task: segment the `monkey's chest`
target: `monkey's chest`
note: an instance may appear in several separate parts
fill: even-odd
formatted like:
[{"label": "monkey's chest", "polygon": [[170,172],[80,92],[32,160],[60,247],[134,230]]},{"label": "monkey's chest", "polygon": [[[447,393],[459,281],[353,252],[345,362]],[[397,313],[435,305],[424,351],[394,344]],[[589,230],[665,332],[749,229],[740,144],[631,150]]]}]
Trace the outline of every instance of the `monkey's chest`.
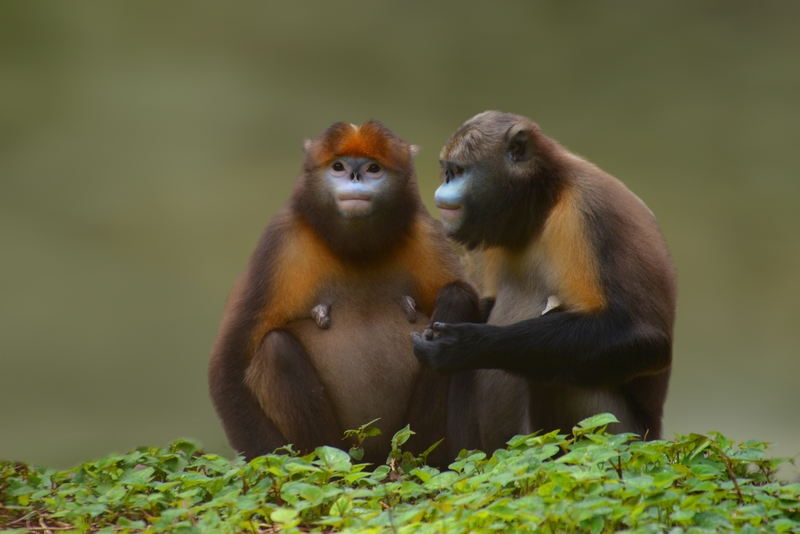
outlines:
[{"label": "monkey's chest", "polygon": [[513,284],[499,286],[497,296],[488,320],[488,324],[503,325],[509,325],[524,320],[541,316],[546,307],[550,293],[544,285],[538,288],[520,286]]},{"label": "monkey's chest", "polygon": [[287,328],[300,340],[311,360],[333,405],[343,429],[355,429],[372,419],[382,419],[377,425],[384,435],[370,440],[385,442],[404,424],[411,396],[420,368],[412,350],[411,333],[422,331],[428,323],[428,317],[418,311],[415,323],[410,322],[401,302],[402,291],[376,291],[357,295],[326,295],[330,309],[330,327],[321,329],[313,319],[302,319],[288,324]]},{"label": "monkey's chest", "polygon": [[533,252],[528,256],[501,261],[496,290],[496,300],[488,320],[489,324],[507,325],[531,318],[540,317],[547,307],[549,297],[559,297],[556,280],[553,275],[553,268],[538,254]]}]

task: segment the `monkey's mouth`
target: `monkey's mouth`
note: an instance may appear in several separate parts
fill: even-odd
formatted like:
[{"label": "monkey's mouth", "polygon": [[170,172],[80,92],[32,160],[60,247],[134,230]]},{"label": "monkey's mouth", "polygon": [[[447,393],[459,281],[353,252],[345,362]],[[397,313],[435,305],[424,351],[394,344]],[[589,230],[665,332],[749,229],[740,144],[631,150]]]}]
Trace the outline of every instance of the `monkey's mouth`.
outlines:
[{"label": "monkey's mouth", "polygon": [[441,216],[442,220],[446,222],[450,223],[456,220],[462,211],[462,206],[438,206]]},{"label": "monkey's mouth", "polygon": [[367,212],[372,207],[372,196],[367,194],[357,193],[338,194],[337,201],[340,208],[343,212],[354,214]]}]

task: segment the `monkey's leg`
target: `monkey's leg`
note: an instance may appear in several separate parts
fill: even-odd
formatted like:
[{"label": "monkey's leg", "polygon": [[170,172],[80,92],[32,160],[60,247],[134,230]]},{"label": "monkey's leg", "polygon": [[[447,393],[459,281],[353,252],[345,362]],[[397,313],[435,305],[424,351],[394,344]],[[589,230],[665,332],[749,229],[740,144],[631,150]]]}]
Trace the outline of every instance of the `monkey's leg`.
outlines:
[{"label": "monkey's leg", "polygon": [[264,413],[255,396],[245,384],[245,376],[247,369],[247,362],[239,352],[218,352],[213,355],[209,371],[209,379],[210,393],[217,412],[220,418],[231,446],[249,460],[260,455],[270,453],[287,442],[269,418]]},{"label": "monkey's leg", "polygon": [[[418,427],[428,435],[419,435],[419,442],[424,442],[426,438],[430,443],[440,438],[441,428],[446,428],[446,441],[436,449],[439,455],[445,455],[449,461],[456,457],[462,449],[476,449],[480,447],[480,433],[475,402],[476,391],[475,372],[469,371],[452,375],[448,382],[442,381],[442,376],[424,367],[412,401],[410,416],[411,428],[415,433],[414,420],[418,421]],[[479,321],[481,316],[479,297],[472,286],[463,282],[453,282],[443,287],[436,296],[431,322],[450,322],[458,323]],[[446,388],[446,394],[443,400],[440,395],[442,386]]]},{"label": "monkey's leg", "polygon": [[258,401],[264,417],[268,418],[278,433],[261,436],[270,450],[275,446],[277,437],[281,438],[279,446],[290,442],[294,449],[306,453],[321,445],[342,446],[343,433],[337,421],[332,404],[325,391],[317,373],[301,343],[289,332],[282,330],[273,330],[267,334],[247,370],[245,381],[248,389]]},{"label": "monkey's leg", "polygon": [[448,390],[451,377],[439,374],[427,368],[421,368],[419,377],[416,383],[409,408],[408,423],[414,434],[404,447],[417,456],[443,437],[447,438],[428,457],[428,465],[444,468],[452,461],[455,456],[449,446],[450,439],[447,434]]}]

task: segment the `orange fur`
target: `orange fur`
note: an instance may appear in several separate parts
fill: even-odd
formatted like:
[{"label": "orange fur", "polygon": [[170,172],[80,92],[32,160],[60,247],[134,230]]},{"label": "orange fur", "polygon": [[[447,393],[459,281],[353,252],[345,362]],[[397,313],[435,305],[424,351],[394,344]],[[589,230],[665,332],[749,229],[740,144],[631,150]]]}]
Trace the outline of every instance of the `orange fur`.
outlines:
[{"label": "orange fur", "polygon": [[288,322],[308,315],[310,310],[316,303],[314,299],[320,286],[329,278],[343,275],[343,266],[339,260],[313,229],[300,220],[295,220],[291,235],[286,236],[285,241],[286,245],[280,250],[275,272],[270,285],[271,294],[269,303],[263,311],[253,339],[253,345],[256,346],[270,330],[284,326]]},{"label": "orange fur", "polygon": [[447,263],[447,257],[444,253],[436,251],[443,245],[436,238],[434,228],[430,227],[430,223],[417,219],[410,235],[403,245],[398,251],[393,261],[412,274],[419,292],[419,300],[417,304],[428,317],[432,315],[437,294],[443,286],[457,280],[451,264]]},{"label": "orange fur", "polygon": [[408,148],[403,144],[395,142],[385,128],[377,122],[370,121],[360,126],[350,124],[338,123],[326,138],[324,143],[315,147],[314,158],[321,165],[325,165],[337,157],[344,156],[373,159],[387,167],[395,169],[406,168],[410,163],[410,154]]},{"label": "orange fur", "polygon": [[485,297],[496,298],[498,293],[498,272],[505,253],[504,250],[498,247],[489,247],[489,248],[470,251],[464,253],[469,278],[475,282],[478,287],[479,293],[481,297]]},{"label": "orange fur", "polygon": [[[308,316],[321,286],[333,280],[345,278],[354,274],[352,265],[346,266],[330,249],[312,228],[300,220],[296,220],[291,235],[286,238],[286,244],[279,252],[274,276],[271,282],[269,303],[263,311],[252,341],[252,348],[256,347],[269,331],[283,326],[293,320]],[[410,234],[380,265],[373,265],[370,269],[383,270],[401,270],[410,273],[418,290],[417,305],[426,316],[432,315],[437,294],[443,286],[458,279],[446,257],[437,250],[441,245],[437,240],[433,228],[427,228],[425,222],[417,220]]]},{"label": "orange fur", "polygon": [[580,200],[574,191],[567,191],[553,208],[545,224],[540,242],[544,246],[545,256],[550,258],[551,267],[555,272],[560,297],[568,309],[590,312],[600,311],[606,304],[604,292],[600,283],[598,266],[594,251],[587,237],[587,230],[579,208]]}]

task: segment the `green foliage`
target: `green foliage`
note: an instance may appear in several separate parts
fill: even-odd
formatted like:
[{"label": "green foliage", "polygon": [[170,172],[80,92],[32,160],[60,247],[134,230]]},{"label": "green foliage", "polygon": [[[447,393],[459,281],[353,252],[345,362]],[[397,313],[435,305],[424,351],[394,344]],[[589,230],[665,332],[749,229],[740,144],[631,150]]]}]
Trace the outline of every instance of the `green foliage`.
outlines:
[{"label": "green foliage", "polygon": [[[736,444],[719,434],[682,436],[670,441],[637,442],[632,434],[610,435],[604,432],[614,416],[600,415],[581,422],[570,435],[549,434],[516,437],[490,457],[480,451],[464,451],[448,470],[439,471],[400,449],[411,433],[407,427],[396,434],[388,464],[375,467],[357,463],[345,451],[321,446],[312,454],[301,457],[289,450],[244,462],[201,453],[197,444],[182,439],[163,449],[141,448],[124,455],[112,455],[65,472],[22,464],[0,463],[0,526],[9,529],[59,527],[81,532],[266,532],[278,529],[288,532],[487,532],[491,531],[590,532],[800,532],[800,484],[775,480],[776,467],[787,460],[768,458],[765,443],[754,441]],[[351,434],[361,445],[369,429],[367,425]]]},{"label": "green foliage", "polygon": [[356,430],[348,430],[344,432],[345,439],[350,438],[355,439],[357,444],[350,448],[349,453],[351,457],[356,460],[362,460],[364,453],[362,446],[364,441],[369,437],[381,435],[380,429],[371,426],[380,419],[375,419],[361,426]]}]

